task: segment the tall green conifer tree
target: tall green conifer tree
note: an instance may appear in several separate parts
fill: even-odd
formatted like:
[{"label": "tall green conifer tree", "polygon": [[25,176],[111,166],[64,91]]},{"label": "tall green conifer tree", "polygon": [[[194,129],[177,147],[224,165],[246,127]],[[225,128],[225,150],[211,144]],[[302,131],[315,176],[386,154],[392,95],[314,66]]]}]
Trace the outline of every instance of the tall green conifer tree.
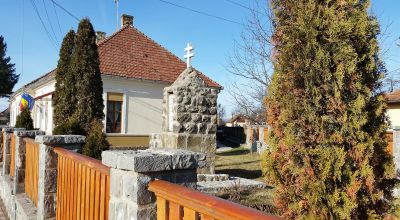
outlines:
[{"label": "tall green conifer tree", "polygon": [[15,64],[11,63],[11,61],[10,57],[6,57],[7,45],[4,41],[4,37],[0,35],[0,97],[7,97],[11,94],[13,89],[19,78],[19,75],[15,73]]},{"label": "tall green conifer tree", "polygon": [[271,152],[264,154],[265,175],[277,185],[276,204],[282,215],[289,219],[366,219],[381,218],[390,207],[391,195],[393,184],[393,161],[386,151],[384,132],[387,128],[385,121],[385,100],[380,91],[381,85],[380,81],[385,73],[385,69],[380,59],[378,42],[379,26],[376,18],[368,14],[369,0],[270,0],[274,16],[273,54],[274,64],[274,73],[267,101],[268,109],[268,123],[273,127],[270,142]]},{"label": "tall green conifer tree", "polygon": [[77,89],[76,93],[77,101],[75,116],[82,128],[84,128],[87,132],[89,131],[93,120],[103,120],[104,116],[103,110],[104,106],[102,92],[103,94],[103,85],[101,77],[99,55],[98,55],[95,32],[92,25],[88,19],[82,19],[79,24],[75,40],[75,48],[72,60],[72,71],[74,72],[77,79]]},{"label": "tall green conifer tree", "polygon": [[71,70],[71,59],[74,51],[75,43],[75,34],[74,30],[70,30],[66,35],[63,40],[61,48],[56,72],[56,76],[55,93],[53,98],[54,114],[53,118],[55,126],[58,126],[64,123],[67,123],[70,117],[74,114],[76,106],[77,99],[76,98],[76,83],[75,74]]}]

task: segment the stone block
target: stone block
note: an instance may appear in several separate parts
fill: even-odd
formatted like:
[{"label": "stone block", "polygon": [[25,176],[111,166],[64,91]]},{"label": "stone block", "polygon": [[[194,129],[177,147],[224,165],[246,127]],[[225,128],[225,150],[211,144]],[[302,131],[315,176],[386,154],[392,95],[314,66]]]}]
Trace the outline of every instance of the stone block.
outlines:
[{"label": "stone block", "polygon": [[180,123],[186,123],[191,121],[191,115],[188,113],[177,113],[176,118],[176,120]]},{"label": "stone block", "polygon": [[127,214],[128,214],[126,219],[139,220],[145,219],[148,220],[156,220],[156,204],[140,205],[129,203],[127,207]]},{"label": "stone block", "polygon": [[102,153],[103,163],[104,164],[111,167],[124,170],[128,170],[138,172],[153,172],[170,170],[175,169],[188,169],[195,168],[199,165],[195,162],[198,160],[204,160],[204,154],[191,152],[190,151],[174,149],[162,148],[155,148],[153,149],[142,150],[132,151],[105,151]]},{"label": "stone block", "polygon": [[41,152],[43,149],[43,155],[45,159],[45,168],[57,168],[58,162],[58,157],[56,153],[54,151],[53,147],[48,146],[41,144],[40,148]]},{"label": "stone block", "polygon": [[110,170],[110,195],[114,197],[118,198],[122,197],[122,193],[123,189],[122,180],[125,173],[128,173],[125,171],[120,170],[112,168]]},{"label": "stone block", "polygon": [[6,133],[13,133],[15,131],[21,131],[26,129],[24,128],[16,128],[9,127],[5,128],[2,128],[2,131]]},{"label": "stone block", "polygon": [[196,134],[197,132],[197,128],[196,124],[191,122],[192,123],[187,123],[184,125],[185,129],[185,132],[191,134]]},{"label": "stone block", "polygon": [[57,145],[76,144],[81,144],[85,143],[85,136],[79,135],[39,135],[35,137],[35,142],[47,145]]},{"label": "stone block", "polygon": [[138,174],[134,192],[136,197],[136,201],[135,202],[140,205],[143,205],[155,202],[155,197],[153,193],[148,190],[148,185],[152,179],[150,176],[143,174]]},{"label": "stone block", "polygon": [[[127,219],[127,203],[124,201],[115,201],[114,204],[114,208],[115,212],[114,217],[115,215],[115,220],[123,220]],[[111,201],[110,202],[111,204]]]},{"label": "stone block", "polygon": [[57,182],[57,169],[46,169],[45,171],[44,182],[44,192],[47,193],[54,193],[56,192]]},{"label": "stone block", "polygon": [[198,112],[204,115],[208,114],[208,107],[204,106],[200,106],[199,109],[199,111]]},{"label": "stone block", "polygon": [[15,136],[22,137],[34,137],[38,135],[45,135],[45,132],[44,131],[34,130],[14,130],[14,132],[13,132]]},{"label": "stone block", "polygon": [[15,200],[16,204],[16,219],[27,220],[36,220],[37,218],[37,209],[33,203],[27,196],[25,193],[22,193],[17,195]]},{"label": "stone block", "polygon": [[212,124],[207,124],[207,128],[206,133],[209,134],[215,134],[217,131],[217,124],[211,123]]},{"label": "stone block", "polygon": [[209,113],[212,115],[216,115],[217,111],[217,108],[216,107],[213,107],[209,108]]}]

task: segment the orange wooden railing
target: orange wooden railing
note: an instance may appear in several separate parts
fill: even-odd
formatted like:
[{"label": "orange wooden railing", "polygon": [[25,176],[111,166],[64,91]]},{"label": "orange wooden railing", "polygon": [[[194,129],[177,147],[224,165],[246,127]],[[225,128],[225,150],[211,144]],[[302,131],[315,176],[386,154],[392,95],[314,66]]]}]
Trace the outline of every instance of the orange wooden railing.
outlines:
[{"label": "orange wooden railing", "polygon": [[15,147],[16,143],[15,141],[15,137],[12,133],[10,141],[10,157],[11,155],[10,162],[10,176],[14,176],[15,168]]},{"label": "orange wooden railing", "polygon": [[110,182],[110,168],[104,165],[99,161],[89,157],[61,148],[55,148],[54,150],[58,155],[58,168],[56,218],[59,219],[108,219],[109,192]]},{"label": "orange wooden railing", "polygon": [[39,144],[35,143],[34,139],[30,138],[24,138],[24,140],[26,144],[26,152],[25,157],[26,155],[25,166],[25,192],[27,195],[35,205],[37,208],[38,198],[38,189],[39,157]]},{"label": "orange wooden railing", "polygon": [[264,220],[281,219],[279,218],[241,205],[213,196],[209,195],[175,184],[160,180],[154,180],[149,185],[149,190],[155,193],[157,200],[157,220],[165,220],[170,219],[183,220],[214,220],[212,219],[219,220]]}]

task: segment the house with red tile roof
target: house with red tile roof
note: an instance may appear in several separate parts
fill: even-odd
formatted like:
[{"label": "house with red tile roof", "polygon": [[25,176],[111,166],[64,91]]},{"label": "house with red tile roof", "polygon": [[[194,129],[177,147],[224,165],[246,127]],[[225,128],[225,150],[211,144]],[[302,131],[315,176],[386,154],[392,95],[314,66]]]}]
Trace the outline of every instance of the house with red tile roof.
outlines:
[{"label": "house with red tile roof", "polygon": [[394,127],[400,127],[400,89],[399,89],[386,94],[385,95],[385,96],[387,104],[387,113],[388,119],[390,123],[390,129],[392,129]]},{"label": "house with red tile roof", "polygon": [[[111,145],[131,145],[134,138],[137,145],[148,145],[148,134],[161,132],[162,120],[163,89],[172,84],[187,67],[185,62],[151,39],[132,25],[134,20],[132,16],[122,15],[122,28],[110,36],[98,40],[98,50],[103,83],[103,94],[105,109],[105,129]],[[58,70],[54,69],[16,91],[10,98],[10,125],[14,126],[19,110],[18,106],[23,93],[27,93],[36,99],[32,114],[35,127],[51,135],[53,128],[53,117],[52,98],[55,88],[55,75]],[[199,72],[200,77],[211,87],[222,89],[220,85],[203,74]],[[104,35],[100,31],[98,37]]]}]

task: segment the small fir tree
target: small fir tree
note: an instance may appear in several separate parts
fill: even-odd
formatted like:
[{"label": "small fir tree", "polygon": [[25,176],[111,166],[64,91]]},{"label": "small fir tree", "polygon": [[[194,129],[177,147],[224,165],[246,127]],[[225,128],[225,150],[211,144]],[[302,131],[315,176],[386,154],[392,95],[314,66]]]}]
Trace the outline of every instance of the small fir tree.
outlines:
[{"label": "small fir tree", "polygon": [[60,124],[53,129],[53,135],[86,135],[86,131],[81,127],[79,123],[74,117],[70,117],[67,121]]},{"label": "small fir tree", "polygon": [[77,89],[76,93],[77,101],[75,116],[82,127],[87,131],[89,131],[93,120],[102,120],[104,116],[103,110],[104,106],[103,101],[103,85],[101,77],[100,68],[99,64],[100,64],[96,41],[96,36],[92,25],[88,19],[82,19],[79,25],[75,40],[75,48],[72,59],[72,70],[76,76],[76,83]]},{"label": "small fir tree", "polygon": [[272,0],[274,34],[272,39],[274,43],[274,73],[267,100],[268,110],[268,123],[273,127],[269,145],[271,150],[263,156],[265,175],[278,187],[275,196],[276,204],[283,217],[289,219],[370,219],[381,218],[391,206],[394,168],[391,156],[387,153],[384,133],[387,128],[385,121],[385,100],[380,91],[382,79],[385,69],[380,59],[378,42],[379,26],[376,18],[368,14],[369,0],[295,1]]},{"label": "small fir tree", "polygon": [[30,110],[28,108],[24,108],[18,116],[17,115],[15,127],[18,128],[24,128],[27,130],[33,130],[34,128],[33,124],[33,120],[31,116]]},{"label": "small fir tree", "polygon": [[77,100],[75,95],[76,91],[76,83],[75,74],[71,70],[71,59],[74,51],[75,39],[75,34],[74,30],[70,30],[66,35],[63,40],[61,48],[56,72],[56,76],[55,93],[53,99],[54,114],[53,117],[54,123],[56,127],[63,124],[65,125],[69,124],[69,119],[74,113],[76,108],[76,104]]},{"label": "small fir tree", "polygon": [[101,155],[102,151],[108,150],[110,145],[106,139],[106,135],[103,131],[103,126],[104,128],[102,121],[98,120],[94,120],[91,124],[91,126],[86,139],[86,143],[83,148],[83,154],[97,159],[101,159]]},{"label": "small fir tree", "polygon": [[19,78],[19,75],[15,73],[15,64],[12,64],[11,61],[10,57],[6,57],[7,47],[6,43],[4,42],[4,38],[0,34],[0,97],[7,97],[11,94],[13,89]]}]

